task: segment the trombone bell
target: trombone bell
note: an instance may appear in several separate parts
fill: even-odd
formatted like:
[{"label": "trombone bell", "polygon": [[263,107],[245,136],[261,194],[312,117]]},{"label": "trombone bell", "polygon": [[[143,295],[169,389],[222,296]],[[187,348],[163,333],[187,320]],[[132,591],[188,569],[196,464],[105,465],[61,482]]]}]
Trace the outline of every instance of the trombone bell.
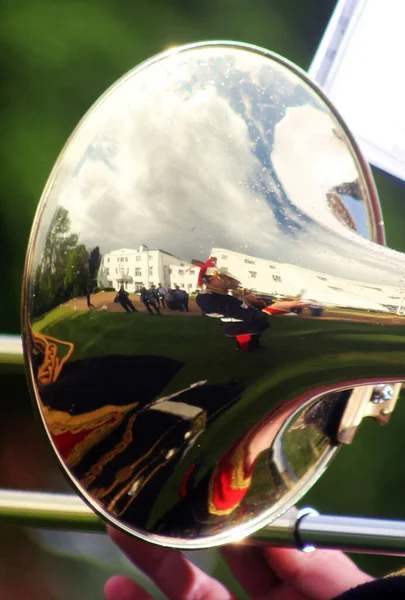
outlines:
[{"label": "trombone bell", "polygon": [[245,44],[217,42],[188,46],[159,55],[130,72],[107,91],[81,121],[64,148],[46,185],[31,233],[23,287],[23,338],[31,388],[47,435],[60,464],[75,489],[98,515],[121,529],[153,543],[187,549],[217,546],[249,536],[279,518],[315,483],[343,443],[350,443],[362,419],[368,416],[386,424],[393,410],[405,373],[404,316],[404,256],[385,247],[382,218],[372,176],[344,122],[317,86],[298,68],[274,54]]}]

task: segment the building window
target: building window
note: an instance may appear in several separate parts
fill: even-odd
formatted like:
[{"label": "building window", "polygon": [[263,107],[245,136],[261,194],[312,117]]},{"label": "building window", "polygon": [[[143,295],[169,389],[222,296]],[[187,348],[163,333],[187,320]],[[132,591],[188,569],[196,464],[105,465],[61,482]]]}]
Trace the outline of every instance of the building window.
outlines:
[{"label": "building window", "polygon": [[137,262],[141,261],[141,256],[139,255],[136,256],[136,260]]},{"label": "building window", "polygon": [[149,276],[152,276],[153,274],[153,267],[149,267]]},{"label": "building window", "polygon": [[118,269],[116,267],[115,271],[117,275],[118,273]]},{"label": "building window", "polygon": [[256,278],[257,272],[253,271],[248,271],[249,277],[252,278]]},{"label": "building window", "polygon": [[110,257],[108,257],[107,260],[107,262],[110,262]]},{"label": "building window", "polygon": [[327,281],[327,278],[326,277],[318,276],[317,277],[317,278],[323,281]]},{"label": "building window", "polygon": [[169,268],[169,273],[171,276],[172,272],[172,268]]},{"label": "building window", "polygon": [[248,259],[244,259],[244,263],[247,264],[255,264],[255,261]]},{"label": "building window", "polygon": [[141,268],[136,268],[135,271],[135,276],[141,276],[142,272],[141,274]]},{"label": "building window", "polygon": [[180,286],[181,288],[185,288],[185,284],[183,283],[181,283]]},{"label": "building window", "polygon": [[184,271],[183,269],[179,269],[178,274],[180,275],[178,276],[182,276],[184,275]]},{"label": "building window", "polygon": [[187,288],[190,290],[192,288],[192,284],[188,283],[190,284],[187,284]]},{"label": "building window", "polygon": [[106,268],[105,271],[105,275],[108,276],[109,276],[109,268]]},{"label": "building window", "polygon": [[272,277],[274,281],[278,282],[282,282],[282,280],[280,276],[276,275],[273,274]]},{"label": "building window", "polygon": [[191,275],[194,275],[195,274],[195,270],[193,269],[189,271]]},{"label": "building window", "polygon": [[272,269],[276,269],[276,267],[272,265],[269,265],[269,268]]},{"label": "building window", "polygon": [[125,257],[125,262],[128,262],[128,257]]},{"label": "building window", "polygon": [[126,269],[126,274],[129,275],[129,268]]},{"label": "building window", "polygon": [[221,255],[221,259],[225,260],[229,258],[228,257],[227,255]]}]

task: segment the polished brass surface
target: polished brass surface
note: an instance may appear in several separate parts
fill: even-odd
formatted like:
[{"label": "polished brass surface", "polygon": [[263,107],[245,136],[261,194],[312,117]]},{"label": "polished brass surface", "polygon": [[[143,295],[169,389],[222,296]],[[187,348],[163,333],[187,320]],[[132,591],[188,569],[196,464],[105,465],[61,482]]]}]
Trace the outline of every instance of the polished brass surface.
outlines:
[{"label": "polished brass surface", "polygon": [[[58,160],[45,189],[31,235],[24,286],[24,345],[31,376],[31,384],[49,439],[68,477],[95,511],[123,529],[152,542],[188,549],[223,544],[246,536],[278,517],[302,496],[324,470],[342,440],[342,418],[358,386],[366,385],[365,410],[376,384],[402,381],[404,374],[403,304],[405,297],[402,256],[376,244],[384,241],[381,216],[372,178],[348,130],[321,92],[295,66],[265,51],[245,45],[216,43],[185,47],[161,55],[127,74],[96,103],[76,129]],[[355,419],[356,428],[366,411]]]}]

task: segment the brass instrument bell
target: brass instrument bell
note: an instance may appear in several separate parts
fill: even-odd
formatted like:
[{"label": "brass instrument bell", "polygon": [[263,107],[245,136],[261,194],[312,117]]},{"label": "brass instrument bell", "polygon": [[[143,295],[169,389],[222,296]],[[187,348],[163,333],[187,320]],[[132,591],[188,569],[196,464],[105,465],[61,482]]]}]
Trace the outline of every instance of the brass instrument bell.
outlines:
[{"label": "brass instrument bell", "polygon": [[[371,173],[346,125],[319,88],[297,67],[269,51],[243,44],[212,41],[167,51],[127,73],[96,102],[73,132],[54,167],[44,191],[31,234],[24,281],[23,337],[31,387],[48,438],[61,466],[78,493],[97,514],[120,529],[154,543],[186,549],[210,547],[242,539],[274,521],[300,499],[322,473],[343,442],[349,444],[365,415],[388,422],[405,375],[403,342],[404,258],[385,246],[381,212]],[[255,306],[230,291],[207,286],[200,269],[214,256],[218,267],[261,301]]]}]

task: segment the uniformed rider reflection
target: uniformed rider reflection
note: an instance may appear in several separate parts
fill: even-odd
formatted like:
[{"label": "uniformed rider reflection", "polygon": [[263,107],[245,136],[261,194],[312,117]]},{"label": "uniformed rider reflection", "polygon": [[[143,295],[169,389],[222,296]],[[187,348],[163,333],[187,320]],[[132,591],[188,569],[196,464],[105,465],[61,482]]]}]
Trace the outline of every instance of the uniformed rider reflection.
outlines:
[{"label": "uniformed rider reflection", "polygon": [[[219,528],[224,520],[219,518],[238,512],[237,519],[243,519],[266,498],[273,494],[275,501],[281,488],[288,488],[296,483],[299,477],[286,458],[282,465],[274,459],[274,444],[288,419],[302,407],[302,398],[296,398],[280,405],[271,411],[240,437],[223,455],[209,474],[197,486],[194,481],[198,481],[198,463],[192,463],[183,481],[180,492],[185,501],[191,501],[192,511],[196,524]],[[326,439],[323,434],[330,435],[326,431],[331,414],[336,408],[336,400],[328,397],[318,403],[321,407],[314,412],[315,404],[303,410],[294,424],[286,430],[291,437],[298,430],[313,426],[319,431],[318,448],[314,448],[316,437],[312,434],[310,442],[315,453],[321,452]],[[256,465],[263,455],[266,473],[266,490],[264,494],[255,490],[254,495],[243,507],[242,505],[250,490]],[[280,438],[279,445],[283,454],[283,446],[289,442]],[[183,506],[176,513],[176,521],[182,512],[186,513]],[[302,450],[307,451],[304,443]]]},{"label": "uniformed rider reflection", "polygon": [[253,292],[242,287],[241,282],[227,272],[217,268],[217,257],[210,257],[205,263],[193,262],[201,268],[198,279],[199,292],[196,298],[197,303],[205,316],[219,319],[222,328],[226,337],[235,338],[237,349],[247,353],[262,348],[260,341],[261,334],[269,327],[268,315],[280,315],[288,313],[295,309],[302,309],[310,304],[299,299],[293,300],[275,301],[269,296],[258,296]]}]

